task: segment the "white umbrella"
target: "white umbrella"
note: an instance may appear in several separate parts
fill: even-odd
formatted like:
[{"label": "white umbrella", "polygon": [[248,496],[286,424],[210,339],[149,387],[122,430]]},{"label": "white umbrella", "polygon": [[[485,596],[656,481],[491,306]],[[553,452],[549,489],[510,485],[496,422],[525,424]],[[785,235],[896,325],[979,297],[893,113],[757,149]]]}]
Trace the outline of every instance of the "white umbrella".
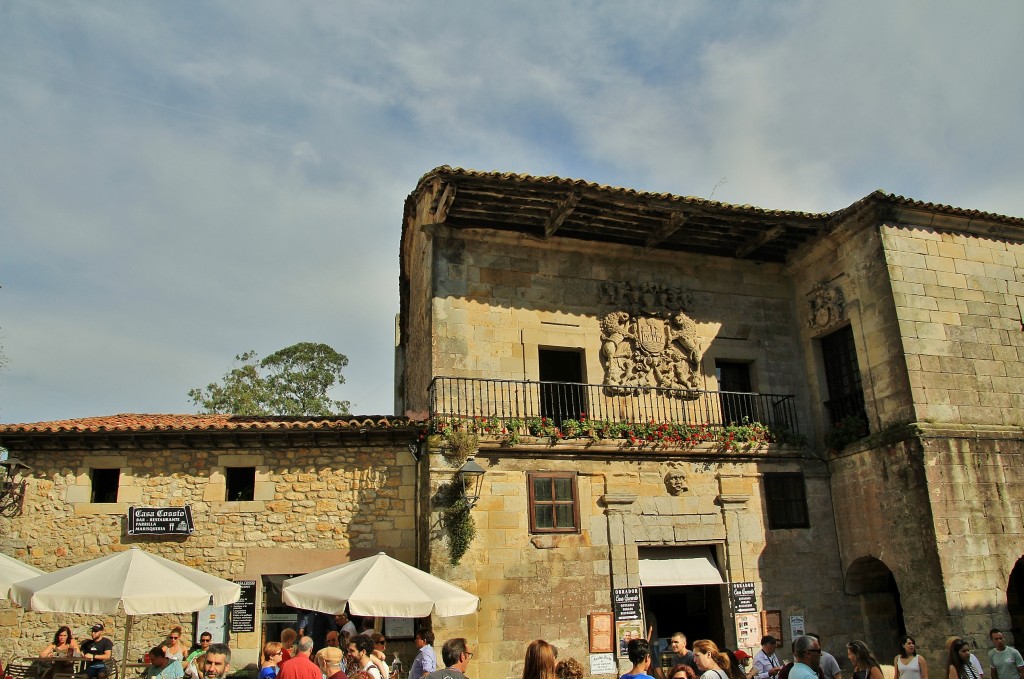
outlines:
[{"label": "white umbrella", "polygon": [[[123,666],[127,663],[133,615],[194,612],[210,604],[219,606],[233,603],[240,598],[240,585],[135,548],[124,551],[15,583],[10,589],[10,598],[27,610],[92,614],[116,614],[120,605],[127,614]],[[124,667],[121,676],[126,676]]]},{"label": "white umbrella", "polygon": [[343,613],[347,604],[350,612],[357,615],[381,617],[427,617],[433,612],[442,617],[472,614],[478,610],[479,598],[437,577],[392,558],[382,552],[377,555],[285,580],[282,587],[283,601],[291,606],[331,614]]},{"label": "white umbrella", "polygon": [[35,577],[44,573],[43,571],[4,554],[0,554],[0,598],[9,598],[9,591],[12,584],[27,579]]}]

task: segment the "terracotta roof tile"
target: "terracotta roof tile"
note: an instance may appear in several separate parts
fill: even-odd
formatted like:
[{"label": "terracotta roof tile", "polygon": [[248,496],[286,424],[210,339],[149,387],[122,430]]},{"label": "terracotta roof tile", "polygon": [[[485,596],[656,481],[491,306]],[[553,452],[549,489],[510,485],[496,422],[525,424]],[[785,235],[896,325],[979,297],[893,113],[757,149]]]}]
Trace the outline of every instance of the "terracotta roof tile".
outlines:
[{"label": "terracotta roof tile", "polygon": [[385,429],[408,426],[420,424],[410,419],[382,416],[352,416],[332,418],[291,417],[275,416],[243,416],[220,414],[127,414],[29,423],[0,424],[0,434],[82,433],[209,432],[229,430],[244,431],[320,430]]}]

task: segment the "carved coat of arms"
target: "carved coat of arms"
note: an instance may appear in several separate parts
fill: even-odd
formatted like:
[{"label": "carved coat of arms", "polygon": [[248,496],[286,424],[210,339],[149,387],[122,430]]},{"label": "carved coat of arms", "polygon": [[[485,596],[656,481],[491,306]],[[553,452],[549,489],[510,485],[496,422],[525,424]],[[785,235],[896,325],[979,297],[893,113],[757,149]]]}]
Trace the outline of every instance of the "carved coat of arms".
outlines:
[{"label": "carved coat of arms", "polygon": [[625,311],[614,311],[601,318],[602,342],[601,357],[605,372],[605,392],[614,395],[627,393],[638,387],[659,387],[678,390],[669,394],[684,399],[698,398],[699,368],[702,351],[696,323],[680,310],[667,318],[635,314]]},{"label": "carved coat of arms", "polygon": [[842,288],[837,285],[829,285],[826,281],[821,281],[809,292],[808,309],[808,327],[817,330],[828,328],[845,318],[845,299]]}]

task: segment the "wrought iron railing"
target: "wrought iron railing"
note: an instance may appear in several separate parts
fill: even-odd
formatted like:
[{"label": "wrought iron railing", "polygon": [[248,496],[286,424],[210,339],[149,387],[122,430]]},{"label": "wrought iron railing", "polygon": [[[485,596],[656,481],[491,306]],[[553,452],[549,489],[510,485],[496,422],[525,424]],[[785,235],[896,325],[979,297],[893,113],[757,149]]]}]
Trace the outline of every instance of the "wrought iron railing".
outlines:
[{"label": "wrought iron railing", "polygon": [[581,418],[620,423],[670,423],[719,426],[749,422],[758,422],[775,430],[799,433],[794,395],[674,389],[654,387],[629,387],[571,383],[468,378],[438,376],[430,384],[430,414],[433,421],[453,421],[482,417],[524,421],[531,418],[546,418],[557,427],[566,419],[577,420]]}]

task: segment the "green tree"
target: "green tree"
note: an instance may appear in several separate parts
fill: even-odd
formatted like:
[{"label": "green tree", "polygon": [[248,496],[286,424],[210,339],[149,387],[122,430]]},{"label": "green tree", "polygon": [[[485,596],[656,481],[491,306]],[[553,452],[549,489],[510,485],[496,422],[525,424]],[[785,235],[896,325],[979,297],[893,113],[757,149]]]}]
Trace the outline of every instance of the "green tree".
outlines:
[{"label": "green tree", "polygon": [[332,387],[345,383],[342,371],[348,364],[348,358],[323,343],[301,342],[275,352],[260,360],[252,349],[234,358],[240,364],[225,374],[220,382],[209,383],[204,389],[194,388],[188,392],[189,398],[205,412],[244,415],[333,416],[348,415],[350,402],[334,400],[326,394]]}]

